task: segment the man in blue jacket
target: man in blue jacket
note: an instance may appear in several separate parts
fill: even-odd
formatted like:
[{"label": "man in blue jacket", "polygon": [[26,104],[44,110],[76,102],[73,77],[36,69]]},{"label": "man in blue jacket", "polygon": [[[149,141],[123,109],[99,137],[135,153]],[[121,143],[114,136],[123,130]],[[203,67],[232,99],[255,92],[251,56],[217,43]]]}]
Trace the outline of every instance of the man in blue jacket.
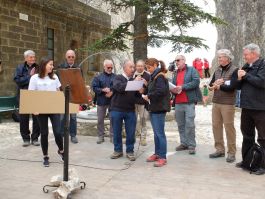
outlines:
[{"label": "man in blue jacket", "polygon": [[[17,66],[14,77],[14,81],[16,82],[18,91],[17,94],[18,100],[19,102],[20,94],[20,89],[28,89],[29,82],[32,75],[34,75],[38,68],[37,64],[35,63],[36,59],[35,56],[35,52],[31,50],[28,50],[24,52],[24,56],[25,62]],[[20,114],[20,131],[23,141],[23,146],[25,147],[30,145],[30,141],[34,146],[39,146],[40,144],[38,140],[40,134],[40,130],[36,116],[32,115],[33,122],[32,133],[30,137],[29,122],[29,114]]]},{"label": "man in blue jacket", "polygon": [[195,154],[196,152],[195,147],[196,149],[195,132],[195,106],[197,102],[202,101],[202,96],[199,87],[200,82],[200,78],[198,72],[192,67],[187,66],[185,57],[182,55],[177,55],[175,60],[177,67],[177,69],[173,77],[173,82],[171,82],[177,86],[170,91],[175,95],[174,104],[175,102],[175,112],[176,120],[178,127],[180,138],[180,146],[176,147],[176,151],[189,150],[189,154]]},{"label": "man in blue jacket", "polygon": [[[112,95],[113,94],[112,89],[112,82],[115,76],[116,75],[112,72],[113,70],[113,62],[110,60],[106,59],[103,64],[104,66],[104,72],[94,78],[92,82],[92,86],[93,90],[97,96],[97,110],[98,122],[97,126],[98,132],[98,137],[97,144],[101,144],[104,140],[104,120],[107,112],[109,108]],[[111,116],[110,118],[110,140],[112,143],[113,136],[112,123]]]}]

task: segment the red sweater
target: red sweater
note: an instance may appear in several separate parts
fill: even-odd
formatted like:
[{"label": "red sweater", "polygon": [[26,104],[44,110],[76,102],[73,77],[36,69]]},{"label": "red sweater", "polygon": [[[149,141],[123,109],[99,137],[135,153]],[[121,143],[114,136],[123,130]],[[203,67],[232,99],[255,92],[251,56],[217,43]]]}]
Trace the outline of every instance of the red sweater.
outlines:
[{"label": "red sweater", "polygon": [[[183,91],[179,94],[176,94],[175,100],[175,104],[186,103],[188,102],[188,97],[187,99],[186,91],[181,90]],[[186,67],[182,70],[178,70],[176,81],[176,85],[178,86],[182,86],[184,83],[184,79],[186,71]]]}]

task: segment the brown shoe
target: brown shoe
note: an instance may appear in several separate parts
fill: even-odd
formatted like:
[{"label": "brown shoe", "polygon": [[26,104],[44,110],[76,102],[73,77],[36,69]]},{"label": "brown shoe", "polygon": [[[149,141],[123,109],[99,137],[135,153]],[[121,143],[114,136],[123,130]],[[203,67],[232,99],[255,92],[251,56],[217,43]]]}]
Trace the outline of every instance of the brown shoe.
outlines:
[{"label": "brown shoe", "polygon": [[131,153],[127,153],[126,156],[130,161],[135,161],[136,159],[134,153],[133,152]]},{"label": "brown shoe", "polygon": [[112,159],[117,159],[123,156],[123,153],[122,152],[118,152],[114,151],[112,155],[109,157]]},{"label": "brown shoe", "polygon": [[224,157],[225,155],[225,153],[223,152],[219,152],[217,151],[211,154],[209,154],[209,158],[215,158]]},{"label": "brown shoe", "polygon": [[174,149],[177,151],[179,151],[188,150],[188,146],[186,146],[181,144]]},{"label": "brown shoe", "polygon": [[228,154],[227,159],[226,157],[226,162],[231,163],[233,163],[236,159],[234,154]]}]

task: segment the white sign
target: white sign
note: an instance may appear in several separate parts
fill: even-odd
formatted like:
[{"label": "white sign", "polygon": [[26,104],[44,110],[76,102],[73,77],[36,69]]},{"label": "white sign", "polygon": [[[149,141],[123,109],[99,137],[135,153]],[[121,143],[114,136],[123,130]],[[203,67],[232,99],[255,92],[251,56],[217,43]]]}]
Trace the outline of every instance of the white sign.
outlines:
[{"label": "white sign", "polygon": [[27,14],[19,13],[19,19],[23,20],[28,21],[28,15]]}]

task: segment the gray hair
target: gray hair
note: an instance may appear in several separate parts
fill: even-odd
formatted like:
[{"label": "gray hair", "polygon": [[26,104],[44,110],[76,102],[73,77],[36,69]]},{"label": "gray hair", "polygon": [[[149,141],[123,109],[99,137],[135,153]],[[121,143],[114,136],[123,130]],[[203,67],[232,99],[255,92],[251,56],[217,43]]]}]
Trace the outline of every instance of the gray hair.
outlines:
[{"label": "gray hair", "polygon": [[217,54],[218,56],[222,54],[223,55],[230,59],[231,62],[234,58],[234,57],[231,52],[230,50],[226,49],[221,49],[217,51]]},{"label": "gray hair", "polygon": [[28,50],[24,52],[24,58],[26,58],[28,56],[35,56],[35,52],[31,50]]},{"label": "gray hair", "polygon": [[103,63],[104,67],[105,66],[108,64],[112,64],[113,66],[113,61],[108,59],[105,59]]},{"label": "gray hair", "polygon": [[260,54],[260,48],[257,44],[251,43],[243,47],[243,50],[247,49],[252,52],[256,52],[259,56]]},{"label": "gray hair", "polygon": [[181,60],[182,58],[185,62],[186,60],[186,59],[184,55],[180,54],[179,54],[175,57],[178,58],[176,57],[181,57]]},{"label": "gray hair", "polygon": [[144,60],[140,59],[136,62],[136,66],[138,64],[145,66],[145,64]]},{"label": "gray hair", "polygon": [[128,62],[133,62],[131,60],[127,59],[123,62],[123,69],[126,67]]}]

